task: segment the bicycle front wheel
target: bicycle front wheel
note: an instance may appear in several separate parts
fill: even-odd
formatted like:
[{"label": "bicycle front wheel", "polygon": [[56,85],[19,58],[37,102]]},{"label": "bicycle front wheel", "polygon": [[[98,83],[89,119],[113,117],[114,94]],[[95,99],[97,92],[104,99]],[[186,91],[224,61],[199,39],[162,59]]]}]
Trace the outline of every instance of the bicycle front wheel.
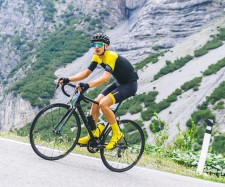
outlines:
[{"label": "bicycle front wheel", "polygon": [[[109,169],[116,172],[122,172],[126,171],[130,169],[136,164],[143,154],[145,142],[143,130],[141,128],[137,123],[131,120],[121,120],[119,123],[120,130],[124,133],[124,137],[118,144],[115,148],[111,150],[101,149],[100,154],[101,154],[101,158],[105,166]],[[107,145],[109,141],[110,141],[112,136],[112,132],[111,127],[106,133],[104,138],[103,139],[104,144]]]},{"label": "bicycle front wheel", "polygon": [[77,142],[80,135],[81,127],[79,118],[75,110],[70,117],[69,115],[70,111],[70,106],[65,104],[57,103],[49,105],[41,110],[37,115],[33,121],[30,131],[30,142],[33,149],[36,154],[42,158],[49,160],[55,160],[60,159],[66,156],[69,152],[73,150]]}]

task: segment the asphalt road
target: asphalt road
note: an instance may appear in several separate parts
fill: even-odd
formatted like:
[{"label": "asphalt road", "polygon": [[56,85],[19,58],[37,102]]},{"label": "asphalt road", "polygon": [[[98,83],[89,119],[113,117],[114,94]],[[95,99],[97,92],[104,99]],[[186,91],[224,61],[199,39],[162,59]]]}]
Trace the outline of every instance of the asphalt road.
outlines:
[{"label": "asphalt road", "polygon": [[0,138],[0,187],[65,187],[112,187],[143,187],[216,187],[224,187],[225,184],[220,184],[188,177],[181,176],[164,172],[143,168],[135,167],[128,171],[123,173],[118,173],[112,172],[105,167],[100,159],[73,154],[71,154],[61,160],[55,161],[47,161],[40,158],[34,153],[30,145],[28,144]]}]

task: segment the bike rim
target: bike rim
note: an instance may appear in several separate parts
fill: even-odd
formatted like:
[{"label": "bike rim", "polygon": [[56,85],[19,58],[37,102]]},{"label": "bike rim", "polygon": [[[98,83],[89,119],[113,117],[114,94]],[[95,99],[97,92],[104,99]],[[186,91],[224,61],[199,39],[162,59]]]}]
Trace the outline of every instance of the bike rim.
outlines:
[{"label": "bike rim", "polygon": [[[124,137],[115,148],[111,150],[107,150],[105,149],[101,150],[101,157],[103,162],[107,168],[113,171],[118,172],[123,172],[128,170],[132,168],[138,161],[141,157],[142,154],[144,150],[144,143],[145,145],[144,135],[142,129],[135,122],[128,120],[124,120],[120,121],[120,128],[124,135]],[[106,134],[106,138],[104,140],[106,146],[111,139],[112,133],[111,129],[109,129]]]},{"label": "bike rim", "polygon": [[[32,147],[36,154],[45,159],[50,160],[56,160],[62,158],[68,154],[69,152],[73,150],[78,140],[80,133],[80,125],[78,117],[75,113],[71,116],[63,128],[62,129],[62,124],[56,125],[63,117],[69,109],[69,105],[59,104],[54,104],[42,109],[34,120],[30,132],[30,139]],[[58,128],[53,128],[57,126],[57,127]]]}]

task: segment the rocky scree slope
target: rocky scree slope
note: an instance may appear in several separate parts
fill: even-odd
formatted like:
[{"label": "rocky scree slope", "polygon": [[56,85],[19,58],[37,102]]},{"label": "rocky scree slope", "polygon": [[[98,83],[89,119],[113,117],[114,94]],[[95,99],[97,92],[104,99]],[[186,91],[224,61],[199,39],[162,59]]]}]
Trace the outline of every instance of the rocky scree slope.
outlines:
[{"label": "rocky scree slope", "polygon": [[[59,25],[64,23],[60,16],[68,10],[68,6],[72,5],[72,12],[77,18],[80,14],[79,21],[73,24],[78,29],[86,28],[88,32],[89,23],[84,21],[84,18],[90,16],[92,20],[94,16],[98,17],[100,9],[101,11],[103,6],[109,13],[109,17],[102,22],[105,29],[112,29],[107,32],[110,36],[112,41],[111,49],[115,50],[129,59],[132,63],[136,63],[157,49],[168,49],[174,47],[177,43],[182,41],[187,37],[197,32],[206,24],[223,16],[224,3],[220,1],[201,0],[191,1],[160,0],[156,1],[147,0],[139,1],[131,0],[124,1],[120,0],[112,1],[63,1],[55,4],[56,12],[53,19],[56,22],[46,21],[43,15],[43,10],[39,4],[35,4],[37,16],[32,17],[39,20],[33,21],[28,15],[26,18],[26,8],[21,12],[22,8],[28,6],[27,1],[11,1],[11,4],[6,0],[1,5],[1,18],[5,18],[2,13],[4,11],[5,15],[9,14],[8,21],[5,21],[4,27],[0,27],[1,36],[11,32],[13,36],[20,31],[29,28],[26,32],[28,38],[41,41],[46,32],[56,30]],[[20,106],[17,102],[22,99],[19,97],[15,97],[10,93],[5,96],[5,88],[24,75],[20,69],[15,73],[13,78],[4,85],[1,81],[0,97],[1,99],[0,107],[1,111],[0,118],[0,130],[7,130],[18,127],[30,121],[36,113],[38,109],[31,108],[30,104],[25,100],[23,104],[26,112],[22,112]],[[0,60],[3,67],[1,70],[2,81],[8,75],[13,67],[21,61],[20,51],[13,45],[11,45],[11,41],[6,36],[6,40],[3,40],[2,51],[6,56]],[[85,56],[75,61],[64,70],[60,69],[55,73],[59,76],[66,75],[71,75],[87,67],[83,62],[89,62],[92,55],[91,49]],[[140,78],[140,90],[144,90],[141,87],[147,83]],[[57,93],[53,101],[63,98]],[[27,20],[26,28],[24,23],[19,20]],[[35,56],[31,56],[32,61],[35,62]],[[95,30],[97,28],[93,27],[91,29]],[[18,15],[14,16],[15,11]],[[28,115],[29,118],[23,117]],[[18,25],[14,23],[22,23]],[[17,20],[18,17],[22,19]],[[72,66],[77,68],[71,68]],[[20,115],[15,115],[17,113]]]}]

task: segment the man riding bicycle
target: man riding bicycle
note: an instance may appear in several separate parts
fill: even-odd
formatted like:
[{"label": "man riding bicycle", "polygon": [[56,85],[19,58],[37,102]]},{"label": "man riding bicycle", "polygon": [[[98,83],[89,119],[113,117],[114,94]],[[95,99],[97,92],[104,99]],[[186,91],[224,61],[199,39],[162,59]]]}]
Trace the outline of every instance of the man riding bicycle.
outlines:
[{"label": "man riding bicycle", "polygon": [[[117,81],[107,86],[98,96],[95,100],[100,104],[98,105],[93,103],[91,110],[91,115],[96,125],[98,123],[99,113],[100,108],[102,112],[111,126],[113,135],[110,141],[106,147],[107,150],[113,149],[124,136],[120,130],[116,120],[115,114],[113,112],[110,108],[110,106],[116,103],[119,103],[128,98],[135,95],[137,88],[137,84],[138,76],[130,62],[126,59],[115,52],[108,50],[108,46],[110,45],[110,40],[108,36],[102,33],[98,33],[93,35],[91,39],[92,46],[94,49],[94,55],[91,63],[87,69],[76,75],[68,78],[60,78],[59,81],[62,84],[66,84],[70,82],[80,81],[86,78],[93,72],[97,65],[101,65],[105,70],[102,76],[95,80],[88,83],[80,83],[76,86],[79,90],[84,92],[88,89],[93,87],[97,87],[109,81],[112,74]],[[96,130],[96,126],[90,128],[94,131],[94,137],[99,137],[104,128],[104,124],[100,124]],[[79,144],[83,145],[87,144],[90,139],[90,134],[78,140]]]}]

